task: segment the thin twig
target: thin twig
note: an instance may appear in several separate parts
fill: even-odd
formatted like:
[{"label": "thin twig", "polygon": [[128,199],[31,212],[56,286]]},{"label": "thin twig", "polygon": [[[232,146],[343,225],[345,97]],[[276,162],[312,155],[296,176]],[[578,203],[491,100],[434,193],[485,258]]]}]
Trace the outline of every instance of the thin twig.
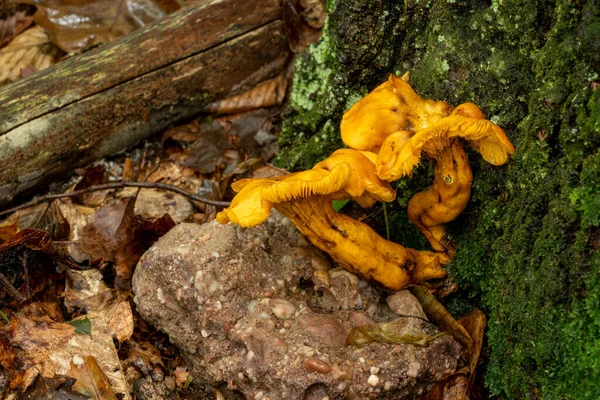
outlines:
[{"label": "thin twig", "polygon": [[10,320],[5,313],[0,310],[0,316],[6,323],[10,323]]},{"label": "thin twig", "polygon": [[178,193],[191,200],[219,207],[228,207],[231,202],[218,201],[205,198],[189,192],[176,186],[164,183],[142,182],[133,182],[113,182],[91,186],[85,189],[80,190],[67,193],[57,194],[49,194],[42,196],[20,205],[0,212],[0,216],[14,212],[19,210],[37,205],[43,202],[61,198],[72,197],[95,191],[114,189],[121,189],[127,187],[150,188],[154,188],[166,190]]},{"label": "thin twig", "polygon": [[390,239],[390,230],[388,216],[386,204],[384,201],[383,206],[383,210],[385,223],[386,231],[386,237],[389,242]]}]

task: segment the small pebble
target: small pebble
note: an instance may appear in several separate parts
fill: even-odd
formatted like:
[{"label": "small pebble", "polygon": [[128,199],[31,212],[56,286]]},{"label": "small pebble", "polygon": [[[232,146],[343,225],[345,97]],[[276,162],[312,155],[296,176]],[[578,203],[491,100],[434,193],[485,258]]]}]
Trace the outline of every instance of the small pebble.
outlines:
[{"label": "small pebble", "polygon": [[73,364],[80,366],[84,364],[84,360],[81,356],[77,355],[76,354],[73,358]]},{"label": "small pebble", "polygon": [[384,391],[388,391],[392,389],[392,383],[390,381],[386,381],[384,385]]},{"label": "small pebble", "polygon": [[260,400],[264,399],[264,393],[261,391],[259,391],[254,397],[255,400]]},{"label": "small pebble", "polygon": [[284,320],[289,319],[293,317],[297,309],[295,305],[288,301],[284,299],[279,299],[277,298],[270,301],[271,310],[276,317]]},{"label": "small pebble", "polygon": [[206,338],[211,335],[210,334],[210,333],[203,329],[202,329],[200,333],[201,333],[202,337]]},{"label": "small pebble", "polygon": [[377,375],[375,374],[379,373],[380,369],[379,367],[374,367],[374,366],[370,368],[370,373],[373,375]]},{"label": "small pebble", "polygon": [[369,385],[374,387],[378,385],[379,381],[379,377],[376,375],[372,374],[368,379],[368,383]]},{"label": "small pebble", "polygon": [[270,320],[271,318],[271,317],[268,313],[264,312],[259,312],[256,316],[257,319],[262,320]]},{"label": "small pebble", "polygon": [[311,357],[314,355],[315,351],[315,349],[309,346],[300,346],[299,348],[298,346],[297,353],[299,354],[307,357]]},{"label": "small pebble", "polygon": [[360,357],[359,360],[362,364],[363,363],[365,362],[365,359],[362,357]]},{"label": "small pebble", "polygon": [[307,370],[311,372],[317,372],[321,374],[327,374],[331,372],[331,368],[329,364],[321,360],[314,358],[310,358],[305,361],[304,365]]}]

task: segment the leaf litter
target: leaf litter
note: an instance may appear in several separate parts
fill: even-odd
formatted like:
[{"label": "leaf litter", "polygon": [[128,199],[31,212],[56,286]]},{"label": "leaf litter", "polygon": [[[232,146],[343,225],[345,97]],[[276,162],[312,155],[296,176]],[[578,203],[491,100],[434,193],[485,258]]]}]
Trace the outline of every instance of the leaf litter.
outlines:
[{"label": "leaf litter", "polygon": [[[16,390],[31,393],[76,393],[73,397],[86,395],[96,398],[130,398],[134,380],[149,376],[172,385],[174,391],[190,391],[190,373],[165,337],[137,318],[131,304],[130,280],[140,256],[161,236],[181,221],[205,222],[213,219],[218,208],[187,199],[175,193],[159,189],[122,188],[91,192],[41,203],[13,213],[0,223],[0,256],[10,268],[1,270],[10,286],[2,287],[0,309],[7,319],[0,319],[0,374],[6,377],[5,385],[0,383],[0,394]],[[152,184],[166,183],[217,200],[228,197],[231,180],[250,175],[265,166],[275,153],[281,111],[285,105],[282,93],[283,77],[279,77],[245,98],[225,102],[218,117],[207,115],[188,124],[167,130],[162,137],[131,150],[125,155],[104,159],[85,169],[75,171],[77,175],[61,191],[69,193],[124,179]],[[21,258],[24,251],[29,254],[28,265],[40,264],[26,276]]]}]

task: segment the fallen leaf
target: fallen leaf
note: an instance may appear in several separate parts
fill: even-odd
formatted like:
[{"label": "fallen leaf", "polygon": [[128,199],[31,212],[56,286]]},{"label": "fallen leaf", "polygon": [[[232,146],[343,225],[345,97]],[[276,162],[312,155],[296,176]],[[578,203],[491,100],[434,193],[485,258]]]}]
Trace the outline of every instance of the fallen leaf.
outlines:
[{"label": "fallen leaf", "polygon": [[135,197],[122,198],[117,199],[114,204],[105,205],[96,210],[90,218],[89,223],[79,230],[79,249],[83,252],[90,256],[92,260],[101,259],[114,262],[116,259],[116,254],[125,242],[131,241],[135,228],[133,225],[134,217]]},{"label": "fallen leaf", "polygon": [[224,162],[223,153],[232,147],[228,140],[224,130],[218,121],[214,120],[209,123],[202,124],[196,141],[189,148],[184,161],[185,166],[203,174],[207,174],[215,172],[219,168],[224,166]]},{"label": "fallen leaf", "polygon": [[473,341],[469,334],[462,325],[458,323],[428,289],[418,286],[412,286],[410,289],[411,293],[417,298],[423,307],[423,309],[432,322],[433,322],[442,330],[450,334],[467,350],[471,348]]},{"label": "fallen leaf", "polygon": [[0,49],[0,85],[9,82],[15,81],[21,78],[21,71],[27,68],[32,68],[36,71],[40,71],[56,63],[60,54],[60,50],[53,45],[41,26],[35,26],[26,30],[20,34],[4,47]]},{"label": "fallen leaf", "polygon": [[123,181],[133,181],[135,178],[135,172],[132,159],[128,156],[125,160],[123,167],[122,178]]},{"label": "fallen leaf", "polygon": [[405,343],[416,345],[424,347],[442,334],[438,334],[430,336],[421,330],[408,323],[407,318],[400,318],[387,323],[380,323],[363,325],[352,328],[348,336],[347,343],[356,346],[360,346],[375,342],[396,344]]},{"label": "fallen leaf", "polygon": [[71,362],[75,359],[83,360],[87,355],[92,355],[106,373],[113,390],[128,399],[130,398],[123,372],[112,337],[124,340],[133,329],[133,317],[126,294],[107,288],[103,282],[101,273],[97,270],[80,271],[68,270],[67,289],[64,294],[65,305],[72,310],[76,310],[76,306],[86,310],[91,327],[91,335],[77,334],[74,327],[66,323],[55,321],[48,313],[49,307],[43,307],[38,303],[31,303],[24,306],[12,318],[9,324],[3,327],[11,346],[17,350],[15,356],[18,366],[15,373],[19,389],[25,390],[39,374],[44,378],[51,378],[57,375],[68,375],[71,368]]},{"label": "fallen leaf", "polygon": [[6,224],[0,225],[0,244],[2,243],[17,233],[19,229],[19,219],[15,219],[11,222],[7,222]]},{"label": "fallen leaf", "polygon": [[70,321],[66,321],[66,323],[74,327],[76,333],[81,334],[87,335],[91,336],[91,324],[90,320],[86,317],[84,318]]},{"label": "fallen leaf", "polygon": [[468,386],[468,392],[470,395],[475,381],[477,365],[480,357],[481,350],[483,345],[484,333],[487,320],[485,314],[480,310],[474,310],[473,312],[459,319],[459,323],[466,329],[473,341],[472,347],[468,350],[469,360],[469,370],[470,372]]},{"label": "fallen leaf", "polygon": [[190,123],[170,128],[162,135],[161,141],[161,145],[165,148],[169,140],[176,141],[181,141],[190,143],[195,141],[197,137],[199,130],[199,120],[195,120]]},{"label": "fallen leaf", "polygon": [[287,35],[291,50],[294,52],[299,52],[306,48],[311,43],[318,41],[325,19],[325,12],[323,3],[318,0],[284,0],[282,6],[283,14]]},{"label": "fallen leaf", "polygon": [[135,207],[135,214],[147,220],[161,218],[165,214],[169,214],[175,223],[181,222],[190,217],[193,213],[193,207],[189,200],[180,194],[159,189],[149,188],[140,190],[137,199]]},{"label": "fallen leaf", "polygon": [[458,373],[438,382],[426,393],[418,398],[418,400],[469,400],[469,397],[467,393],[468,383],[467,377],[463,373]]},{"label": "fallen leaf", "polygon": [[37,379],[32,386],[22,397],[23,398],[41,400],[49,399],[58,400],[84,400],[89,399],[89,397],[76,392],[70,388],[75,383],[75,379],[64,376],[57,375],[55,378]]},{"label": "fallen leaf", "polygon": [[54,253],[54,249],[50,235],[48,232],[38,229],[28,228],[20,231],[6,240],[0,246],[0,253],[4,252],[11,248],[18,246],[24,246],[32,250],[44,252],[50,254]]},{"label": "fallen leaf", "polygon": [[157,348],[151,344],[147,342],[138,343],[134,341],[127,341],[128,349],[128,353],[127,360],[133,364],[137,368],[145,375],[150,375],[153,369],[157,367],[165,368],[161,354]]},{"label": "fallen leaf", "polygon": [[59,240],[68,237],[69,229],[68,225],[60,215],[57,209],[51,203],[45,202],[34,206],[19,210],[12,214],[0,224],[0,229],[16,223],[19,229],[34,228],[41,229],[50,233],[54,240]]},{"label": "fallen leaf", "polygon": [[68,236],[69,242],[65,245],[66,251],[75,262],[81,263],[90,259],[89,255],[83,252],[80,248],[80,230],[89,223],[90,218],[96,210],[94,208],[73,203],[70,198],[56,200],[53,205],[57,208],[60,219],[65,221],[70,227]]},{"label": "fallen leaf", "polygon": [[133,315],[130,303],[127,301],[122,301],[115,306],[113,315],[111,317],[108,322],[108,328],[114,338],[121,342],[125,341],[131,337],[133,333],[134,327]]},{"label": "fallen leaf", "polygon": [[[108,178],[106,175],[104,166],[93,166],[85,169],[84,175],[72,190],[74,191],[78,191],[87,189],[92,186],[96,186],[108,182]],[[74,198],[75,201],[81,204],[89,206],[99,206],[103,204],[110,190],[98,190],[87,193],[85,193]]]},{"label": "fallen leaf", "polygon": [[0,48],[8,43],[16,36],[28,27],[33,23],[33,16],[26,16],[24,11],[20,11],[9,17],[3,20],[0,20]]},{"label": "fallen leaf", "polygon": [[287,92],[287,79],[284,73],[281,75],[258,84],[257,86],[241,94],[212,103],[205,107],[205,111],[218,114],[235,114],[259,108],[264,108],[281,105]]},{"label": "fallen leaf", "polygon": [[118,400],[118,398],[111,388],[111,385],[107,377],[98,364],[97,360],[92,356],[87,356],[85,359],[85,363],[78,365],[73,364],[69,373],[73,378],[77,379],[76,383],[73,385],[73,389],[80,393],[91,397],[96,400]]},{"label": "fallen leaf", "polygon": [[79,51],[96,44],[107,43],[163,17],[169,13],[179,9],[179,5],[176,1],[126,0],[95,0],[91,1],[81,0],[22,0],[23,3],[35,5],[38,10],[34,16],[36,24],[43,26],[55,44],[67,53]]}]

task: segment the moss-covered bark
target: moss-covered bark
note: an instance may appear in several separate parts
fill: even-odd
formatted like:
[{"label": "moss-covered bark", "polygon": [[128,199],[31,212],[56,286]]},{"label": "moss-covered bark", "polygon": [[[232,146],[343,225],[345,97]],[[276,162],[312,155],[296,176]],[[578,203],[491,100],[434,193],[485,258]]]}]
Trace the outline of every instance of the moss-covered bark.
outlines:
[{"label": "moss-covered bark", "polygon": [[[278,159],[280,165],[295,169],[308,168],[339,145],[339,122],[344,111],[392,72],[411,71],[411,83],[419,94],[454,104],[470,101],[479,105],[488,117],[504,128],[517,149],[507,167],[488,166],[476,153],[469,153],[474,172],[473,199],[464,213],[447,228],[458,244],[457,261],[448,268],[468,297],[453,303],[455,310],[475,305],[484,309],[489,318],[487,385],[492,394],[506,398],[597,399],[600,392],[600,188],[600,40],[600,1],[545,1],[495,0],[491,2],[451,0],[409,0],[401,1],[339,0],[328,3],[329,17],[322,41],[298,58],[294,92],[281,140],[283,150]],[[395,226],[391,239],[414,246],[423,245],[405,216],[406,201],[416,191],[424,190],[430,181],[430,168],[424,167],[411,180],[399,183],[399,199],[391,218]]]}]

